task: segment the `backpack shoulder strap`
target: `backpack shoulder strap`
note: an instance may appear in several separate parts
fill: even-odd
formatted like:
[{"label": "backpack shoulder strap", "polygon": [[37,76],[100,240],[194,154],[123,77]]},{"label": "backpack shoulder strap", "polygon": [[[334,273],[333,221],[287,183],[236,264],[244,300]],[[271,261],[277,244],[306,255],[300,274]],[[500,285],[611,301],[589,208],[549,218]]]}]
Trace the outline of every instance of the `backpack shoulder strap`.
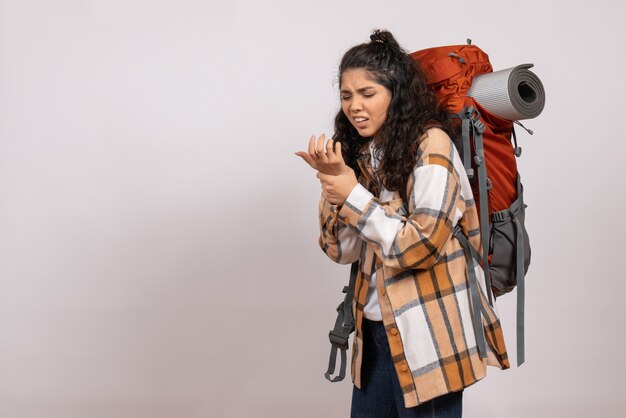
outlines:
[{"label": "backpack shoulder strap", "polygon": [[[354,330],[354,319],[352,309],[356,279],[358,272],[359,261],[352,263],[349,284],[343,288],[342,292],[346,294],[344,300],[337,308],[338,315],[333,329],[329,333],[329,338],[331,346],[328,371],[325,374],[325,378],[332,382],[343,381],[346,371],[347,357],[346,353],[349,346],[349,336]],[[335,372],[336,364],[337,350],[340,350],[341,361],[339,374],[333,378],[330,376]]]},{"label": "backpack shoulder strap", "polygon": [[469,284],[470,297],[471,301],[472,321],[480,358],[487,358],[486,342],[482,322],[480,296],[480,289],[474,268],[476,263],[483,257],[473,248],[459,226],[457,225],[453,230],[453,234],[459,241],[465,253],[467,262],[467,269]]}]

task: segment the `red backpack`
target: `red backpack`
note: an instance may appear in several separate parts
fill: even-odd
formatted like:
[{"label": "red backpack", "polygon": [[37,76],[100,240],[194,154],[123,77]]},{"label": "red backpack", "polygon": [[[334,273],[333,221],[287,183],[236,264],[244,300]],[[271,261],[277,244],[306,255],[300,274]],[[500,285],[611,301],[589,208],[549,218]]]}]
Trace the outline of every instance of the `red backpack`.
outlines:
[{"label": "red backpack", "polygon": [[[509,292],[517,285],[517,344],[518,366],[524,362],[524,277],[530,262],[530,245],[524,222],[526,206],[523,201],[523,189],[517,169],[516,158],[521,155],[521,149],[517,145],[512,121],[495,115],[468,94],[475,77],[493,72],[488,55],[468,40],[468,45],[436,47],[414,52],[409,55],[425,70],[428,84],[436,94],[443,108],[460,119],[463,148],[463,159],[476,201],[480,219],[483,253],[475,255],[484,267],[487,289],[492,289],[495,297]],[[535,104],[539,114],[543,108],[544,95],[540,96],[541,102]],[[533,65],[519,66],[527,69]],[[489,302],[493,302],[489,291]]]}]

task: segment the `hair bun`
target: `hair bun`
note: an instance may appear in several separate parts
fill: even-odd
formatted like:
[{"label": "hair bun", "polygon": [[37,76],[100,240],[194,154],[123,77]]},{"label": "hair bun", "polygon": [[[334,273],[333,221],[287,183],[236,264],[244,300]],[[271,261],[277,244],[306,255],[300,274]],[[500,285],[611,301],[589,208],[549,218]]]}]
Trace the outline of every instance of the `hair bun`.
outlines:
[{"label": "hair bun", "polygon": [[382,44],[386,42],[387,40],[381,35],[381,31],[379,30],[375,30],[370,36],[370,40],[373,42],[377,42]]},{"label": "hair bun", "polygon": [[385,30],[382,31],[377,29],[373,31],[373,32],[370,36],[370,40],[373,42],[377,42],[382,44],[393,45],[396,43],[394,38],[392,34],[389,32]]},{"label": "hair bun", "polygon": [[384,38],[382,38],[379,34],[373,33],[375,34],[370,35],[370,39],[372,42],[376,42],[383,43],[385,42]]}]

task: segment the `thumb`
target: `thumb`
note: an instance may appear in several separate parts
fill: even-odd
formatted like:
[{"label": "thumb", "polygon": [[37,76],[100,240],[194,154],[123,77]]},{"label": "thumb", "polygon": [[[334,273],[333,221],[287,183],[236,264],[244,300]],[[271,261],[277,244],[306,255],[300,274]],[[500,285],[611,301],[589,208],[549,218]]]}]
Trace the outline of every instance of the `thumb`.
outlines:
[{"label": "thumb", "polygon": [[319,180],[323,182],[327,181],[330,177],[334,177],[333,176],[325,174],[321,172],[318,172],[316,176]]},{"label": "thumb", "polygon": [[294,154],[302,158],[308,165],[317,170],[317,164],[313,160],[308,153],[304,152],[297,152]]}]

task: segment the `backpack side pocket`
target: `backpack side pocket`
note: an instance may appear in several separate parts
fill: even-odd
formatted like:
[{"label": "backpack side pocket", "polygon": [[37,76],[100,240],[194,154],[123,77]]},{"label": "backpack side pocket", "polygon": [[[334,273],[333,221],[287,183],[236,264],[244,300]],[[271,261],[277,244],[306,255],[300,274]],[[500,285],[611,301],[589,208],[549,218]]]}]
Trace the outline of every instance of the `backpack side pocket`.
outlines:
[{"label": "backpack side pocket", "polygon": [[[490,261],[489,266],[494,294],[498,296],[510,292],[517,285],[519,273],[525,275],[529,267],[531,256],[531,251],[528,234],[524,224],[526,206],[523,201],[523,189],[520,184],[518,197],[508,209],[492,214],[492,218],[490,242]],[[518,270],[518,263],[523,263],[523,271]]]}]

